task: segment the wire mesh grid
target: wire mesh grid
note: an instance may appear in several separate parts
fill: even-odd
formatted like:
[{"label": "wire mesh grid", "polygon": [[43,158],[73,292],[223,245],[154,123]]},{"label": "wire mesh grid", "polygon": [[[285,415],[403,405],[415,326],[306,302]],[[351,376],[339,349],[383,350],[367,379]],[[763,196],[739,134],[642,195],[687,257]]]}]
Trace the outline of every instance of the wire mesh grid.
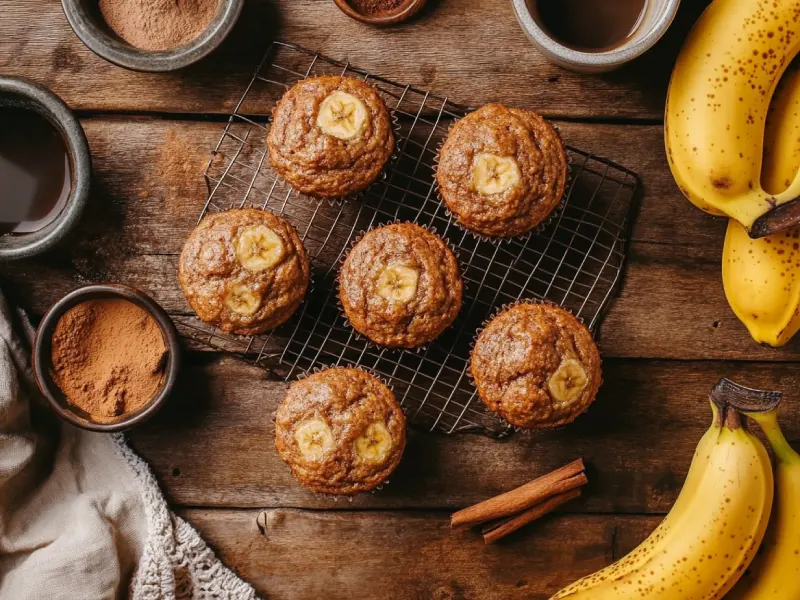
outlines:
[{"label": "wire mesh grid", "polygon": [[[318,367],[353,364],[369,369],[390,381],[412,424],[447,433],[471,431],[493,436],[504,436],[511,430],[478,400],[469,377],[469,353],[476,331],[500,306],[528,298],[546,299],[569,309],[594,331],[610,301],[622,274],[626,234],[639,182],[633,171],[568,145],[571,175],[563,207],[543,231],[504,242],[481,240],[459,228],[438,198],[434,175],[437,150],[451,123],[469,110],[447,98],[389,80],[292,44],[273,42],[225,126],[205,173],[210,194],[201,214],[245,206],[261,207],[288,219],[300,233],[311,260],[313,284],[305,302],[290,321],[267,335],[247,337],[227,335],[188,317],[177,322],[184,334],[205,345],[241,356],[288,379]],[[396,154],[382,178],[358,197],[336,203],[314,200],[296,192],[270,169],[265,144],[272,108],[283,93],[303,77],[332,74],[363,78],[377,89],[394,115],[397,131]],[[358,336],[348,325],[336,301],[336,270],[355,238],[371,227],[400,220],[418,223],[435,231],[456,247],[464,283],[464,304],[456,323],[422,351],[379,348]]]}]

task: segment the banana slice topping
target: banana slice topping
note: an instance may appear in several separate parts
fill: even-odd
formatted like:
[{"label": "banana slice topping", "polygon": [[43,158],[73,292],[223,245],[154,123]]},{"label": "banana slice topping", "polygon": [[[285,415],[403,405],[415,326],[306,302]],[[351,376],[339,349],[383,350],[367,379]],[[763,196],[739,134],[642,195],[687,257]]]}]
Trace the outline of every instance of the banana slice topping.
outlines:
[{"label": "banana slice topping", "polygon": [[280,261],[284,252],[284,243],[278,234],[270,228],[263,225],[258,225],[245,228],[240,233],[236,242],[236,255],[239,262],[248,270],[258,272],[272,267]]},{"label": "banana slice topping", "polygon": [[480,153],[474,158],[473,169],[473,186],[480,194],[489,196],[501,193],[517,185],[521,179],[521,173],[515,157],[501,156],[489,153]]},{"label": "banana slice topping", "polygon": [[391,435],[385,424],[380,421],[374,421],[368,426],[363,434],[355,440],[356,455],[367,462],[378,463],[383,461],[389,452],[392,446],[392,440]]},{"label": "banana slice topping", "polygon": [[548,388],[551,394],[557,401],[566,403],[571,402],[578,398],[589,381],[585,370],[583,366],[578,360],[572,359],[566,359],[557,370],[550,378],[548,382]]},{"label": "banana slice topping", "polygon": [[391,301],[400,302],[409,302],[415,295],[418,287],[419,273],[417,269],[401,265],[388,265],[381,273],[378,279],[377,286],[377,293],[384,298]]},{"label": "banana slice topping", "polygon": [[324,99],[319,108],[316,124],[327,134],[343,140],[350,140],[354,138],[361,132],[368,120],[368,112],[364,103],[357,96],[339,90],[333,92]]},{"label": "banana slice topping", "polygon": [[333,448],[334,444],[333,436],[329,426],[322,418],[314,417],[301,423],[295,428],[294,437],[302,456],[308,460],[317,461],[323,458],[326,452]]},{"label": "banana slice topping", "polygon": [[226,306],[235,313],[245,316],[251,316],[258,310],[261,304],[261,295],[242,284],[234,284],[229,289],[224,301]]}]

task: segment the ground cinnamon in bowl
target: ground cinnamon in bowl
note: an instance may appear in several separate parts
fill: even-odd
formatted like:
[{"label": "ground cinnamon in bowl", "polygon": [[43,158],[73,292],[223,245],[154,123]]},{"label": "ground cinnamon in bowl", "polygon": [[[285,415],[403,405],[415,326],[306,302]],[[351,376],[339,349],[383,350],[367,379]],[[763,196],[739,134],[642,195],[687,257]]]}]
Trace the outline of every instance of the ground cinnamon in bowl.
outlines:
[{"label": "ground cinnamon in bowl", "polygon": [[358,12],[363,15],[370,16],[375,16],[387,14],[394,11],[404,4],[406,0],[348,0],[349,4]]},{"label": "ground cinnamon in bowl", "polygon": [[86,301],[73,307],[61,316],[55,328],[51,343],[53,378],[69,403],[90,414],[96,422],[109,422],[121,415],[139,410],[152,400],[163,385],[167,354],[167,349],[159,324],[146,310],[127,300],[114,298],[102,298]]},{"label": "ground cinnamon in bowl", "polygon": [[181,47],[195,39],[208,28],[218,11],[220,0],[99,0],[99,9],[108,26],[122,39],[138,49],[150,51],[164,51]]}]

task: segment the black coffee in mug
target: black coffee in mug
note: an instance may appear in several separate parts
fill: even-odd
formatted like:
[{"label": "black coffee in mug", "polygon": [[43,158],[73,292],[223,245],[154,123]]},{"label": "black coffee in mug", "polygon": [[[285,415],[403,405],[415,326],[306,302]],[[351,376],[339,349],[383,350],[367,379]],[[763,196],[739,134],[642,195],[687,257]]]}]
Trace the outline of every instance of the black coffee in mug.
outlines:
[{"label": "black coffee in mug", "polygon": [[533,0],[534,16],[538,18],[540,26],[554,39],[566,46],[586,52],[601,52],[613,49],[624,43],[636,30],[641,22],[647,7],[647,0]]},{"label": "black coffee in mug", "polygon": [[20,108],[0,106],[0,234],[22,234],[37,231],[55,220],[66,204],[71,188],[71,171],[68,153],[62,136],[53,124],[35,111]]}]

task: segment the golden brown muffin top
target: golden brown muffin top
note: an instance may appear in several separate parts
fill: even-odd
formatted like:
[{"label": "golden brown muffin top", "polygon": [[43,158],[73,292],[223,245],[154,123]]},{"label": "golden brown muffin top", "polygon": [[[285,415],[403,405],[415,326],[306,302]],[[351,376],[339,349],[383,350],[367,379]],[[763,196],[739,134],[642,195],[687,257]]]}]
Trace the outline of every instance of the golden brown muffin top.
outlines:
[{"label": "golden brown muffin top", "polygon": [[235,209],[224,212],[208,214],[186,240],[179,262],[179,281],[190,305],[200,319],[224,330],[242,334],[255,334],[274,328],[288,319],[301,303],[309,284],[310,272],[308,259],[302,243],[294,228],[285,220],[266,211],[255,209]]},{"label": "golden brown muffin top", "polygon": [[487,406],[511,424],[519,427],[539,429],[556,427],[570,422],[586,410],[594,399],[601,382],[601,361],[598,349],[588,329],[569,312],[549,304],[520,304],[507,309],[491,320],[478,337],[471,358],[472,374],[480,396]]},{"label": "golden brown muffin top", "polygon": [[350,251],[339,273],[340,300],[351,325],[358,331],[376,343],[392,347],[415,347],[432,341],[455,320],[461,307],[463,286],[457,260],[451,251],[439,237],[422,227],[408,223],[397,223],[370,230]]},{"label": "golden brown muffin top", "polygon": [[533,229],[546,219],[563,198],[567,177],[567,160],[559,134],[535,112],[490,103],[471,113],[453,125],[440,151],[437,179],[442,197],[448,208],[464,227],[486,236],[503,237],[520,235]]},{"label": "golden brown muffin top", "polygon": [[327,198],[339,198],[365,188],[380,175],[394,148],[394,139],[388,109],[376,90],[365,82],[353,78],[334,76],[322,76],[302,80],[286,92],[273,111],[273,120],[267,139],[270,161],[280,175],[300,191],[313,196]]},{"label": "golden brown muffin top", "polygon": [[276,446],[279,454],[303,486],[320,493],[350,495],[373,489],[385,481],[399,464],[406,442],[406,420],[401,408],[391,391],[377,378],[358,369],[337,367],[325,370],[293,383],[277,412],[275,424]]}]

